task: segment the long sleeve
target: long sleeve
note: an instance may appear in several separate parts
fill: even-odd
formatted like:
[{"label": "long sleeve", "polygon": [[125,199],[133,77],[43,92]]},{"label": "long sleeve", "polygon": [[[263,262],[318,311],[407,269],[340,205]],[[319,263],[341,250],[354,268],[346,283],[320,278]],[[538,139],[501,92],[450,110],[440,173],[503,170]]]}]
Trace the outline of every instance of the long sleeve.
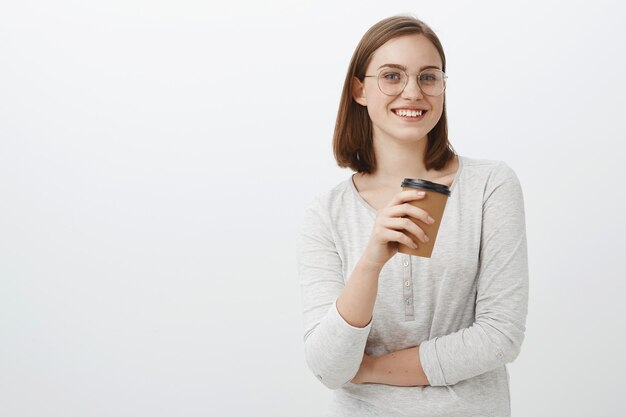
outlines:
[{"label": "long sleeve", "polygon": [[482,225],[480,247],[480,260],[474,323],[468,328],[423,342],[420,346],[420,357],[422,365],[431,385],[436,386],[452,385],[458,382],[487,372],[514,360],[519,354],[524,335],[528,303],[528,268],[523,194],[518,178],[506,164],[502,163],[493,173],[485,188],[483,200]]},{"label": "long sleeve", "polygon": [[307,363],[310,369],[323,384],[332,389],[337,389],[351,380],[357,372],[363,357],[365,346],[371,326],[371,321],[365,328],[356,328],[347,323],[339,314],[336,307],[336,300],[344,287],[342,261],[335,245],[327,211],[318,199],[306,210],[297,241],[298,268],[303,307],[305,354]]}]

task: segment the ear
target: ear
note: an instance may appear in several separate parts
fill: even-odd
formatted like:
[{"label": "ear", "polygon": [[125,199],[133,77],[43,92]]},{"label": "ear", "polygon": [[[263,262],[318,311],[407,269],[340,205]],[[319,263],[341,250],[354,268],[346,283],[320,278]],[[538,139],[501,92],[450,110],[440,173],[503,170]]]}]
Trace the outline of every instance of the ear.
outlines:
[{"label": "ear", "polygon": [[366,97],[363,83],[357,77],[353,76],[352,78],[351,85],[352,96],[355,101],[359,104],[363,106],[367,106],[367,97]]}]

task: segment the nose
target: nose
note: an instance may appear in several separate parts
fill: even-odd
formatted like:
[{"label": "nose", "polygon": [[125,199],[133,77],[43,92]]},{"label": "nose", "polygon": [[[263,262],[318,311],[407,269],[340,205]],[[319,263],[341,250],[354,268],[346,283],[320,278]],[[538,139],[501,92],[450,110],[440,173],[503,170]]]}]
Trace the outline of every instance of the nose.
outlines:
[{"label": "nose", "polygon": [[417,80],[417,75],[412,77],[408,77],[407,83],[402,93],[402,97],[409,99],[419,99],[423,98],[423,94],[421,90]]}]

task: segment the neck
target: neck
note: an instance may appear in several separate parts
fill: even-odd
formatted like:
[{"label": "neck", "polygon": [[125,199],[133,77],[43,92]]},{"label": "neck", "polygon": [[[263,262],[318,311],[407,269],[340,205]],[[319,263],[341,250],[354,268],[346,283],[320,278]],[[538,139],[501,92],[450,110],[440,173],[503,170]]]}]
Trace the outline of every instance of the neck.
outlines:
[{"label": "neck", "polygon": [[376,160],[377,168],[375,172],[369,175],[370,179],[376,183],[385,186],[396,187],[401,183],[404,178],[420,179],[428,179],[430,173],[426,169],[424,163],[424,156],[426,151],[427,137],[408,143],[403,143],[391,140],[378,140],[374,137],[373,144]]}]

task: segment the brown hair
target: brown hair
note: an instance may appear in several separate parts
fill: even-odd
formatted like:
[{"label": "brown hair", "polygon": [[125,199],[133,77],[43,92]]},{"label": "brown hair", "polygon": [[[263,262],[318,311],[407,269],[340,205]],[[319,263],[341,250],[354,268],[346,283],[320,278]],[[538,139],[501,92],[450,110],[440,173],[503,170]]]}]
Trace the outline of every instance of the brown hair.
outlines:
[{"label": "brown hair", "polygon": [[[389,40],[402,36],[414,34],[422,34],[431,41],[438,51],[442,61],[442,70],[446,72],[446,63],[444,51],[439,39],[432,29],[423,22],[414,17],[408,16],[393,16],[377,23],[368,30],[359,43],[352,57],[345,79],[336,122],[333,141],[333,147],[334,155],[339,167],[348,167],[355,171],[369,174],[376,171],[376,159],[373,146],[372,125],[367,109],[354,101],[352,93],[352,79],[356,76],[359,80],[364,81],[365,71],[375,51]],[[454,157],[455,152],[448,139],[446,108],[444,95],[443,112],[438,122],[428,134],[428,141],[424,158],[425,168],[439,170],[445,167],[448,161]]]}]

